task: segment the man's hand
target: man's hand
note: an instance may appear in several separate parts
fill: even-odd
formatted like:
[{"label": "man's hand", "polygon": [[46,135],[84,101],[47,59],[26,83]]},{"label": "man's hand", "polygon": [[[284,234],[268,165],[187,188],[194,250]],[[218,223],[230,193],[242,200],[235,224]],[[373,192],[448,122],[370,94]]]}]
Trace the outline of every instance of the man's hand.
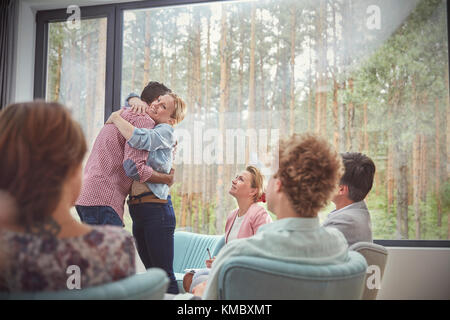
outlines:
[{"label": "man's hand", "polygon": [[105,123],[106,124],[113,124],[114,122],[117,118],[118,117],[120,117],[121,113],[125,110],[121,109],[117,111],[112,113],[109,117]]},{"label": "man's hand", "polygon": [[135,113],[139,113],[141,114],[145,113],[147,108],[149,107],[148,104],[143,101],[139,98],[138,97],[134,97],[129,99],[128,103],[130,106],[130,110]]},{"label": "man's hand", "polygon": [[178,140],[176,140],[174,145],[173,148],[173,152],[172,157],[173,155],[173,160],[175,160],[175,158],[177,150]]},{"label": "man's hand", "polygon": [[170,188],[173,185],[174,181],[174,169],[171,169],[171,170],[168,175],[169,176],[169,180],[167,184]]}]

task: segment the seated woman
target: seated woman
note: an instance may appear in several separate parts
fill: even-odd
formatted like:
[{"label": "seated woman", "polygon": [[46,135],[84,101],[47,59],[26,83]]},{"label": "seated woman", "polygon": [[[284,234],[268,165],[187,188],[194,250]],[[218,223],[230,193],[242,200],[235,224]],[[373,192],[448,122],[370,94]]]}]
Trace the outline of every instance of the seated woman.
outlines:
[{"label": "seated woman", "polygon": [[14,200],[14,212],[2,221],[0,228],[0,242],[3,248],[2,265],[3,269],[0,278],[3,288],[10,292],[22,292],[53,291],[67,289],[69,277],[74,273],[69,270],[79,270],[81,289],[114,281],[135,274],[135,248],[132,236],[120,227],[108,226],[90,226],[80,223],[72,217],[70,210],[79,195],[82,181],[82,162],[87,150],[86,142],[80,125],[73,120],[68,109],[57,103],[47,103],[40,101],[10,105],[0,112],[0,176],[0,189]]},{"label": "seated woman", "polygon": [[[264,200],[263,187],[263,177],[260,171],[255,167],[247,165],[246,169],[239,174],[233,179],[229,194],[236,198],[239,207],[233,211],[228,215],[225,228],[225,242],[228,243],[234,240],[253,236],[262,225],[272,222],[272,219],[265,209],[256,202]],[[186,292],[190,292],[195,285],[207,279],[207,275],[215,258],[206,261],[207,268],[196,272],[195,274],[188,272],[183,279],[183,286]]]},{"label": "seated woman", "polygon": [[323,139],[306,133],[305,135],[294,135],[287,140],[280,143],[278,169],[271,178],[267,187],[267,197],[268,209],[277,215],[278,220],[272,223],[261,227],[256,235],[249,238],[239,239],[230,243],[223,248],[212,266],[208,280],[193,288],[193,294],[200,296],[204,299],[218,299],[218,278],[223,263],[231,257],[240,256],[253,256],[294,263],[317,265],[330,264],[338,264],[346,262],[348,257],[348,248],[346,239],[340,231],[334,228],[326,228],[319,225],[318,211],[325,206],[336,192],[338,183],[343,173],[342,159],[328,142]]}]

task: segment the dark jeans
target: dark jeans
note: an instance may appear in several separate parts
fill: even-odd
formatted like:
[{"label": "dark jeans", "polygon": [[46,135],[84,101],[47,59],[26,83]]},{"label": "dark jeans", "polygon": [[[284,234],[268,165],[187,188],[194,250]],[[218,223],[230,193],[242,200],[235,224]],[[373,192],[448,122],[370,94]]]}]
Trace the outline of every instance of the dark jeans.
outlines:
[{"label": "dark jeans", "polygon": [[178,287],[173,270],[174,246],[174,233],[176,224],[176,220],[170,196],[168,196],[168,204],[150,203],[145,203],[129,205],[129,209],[133,222],[133,232],[136,242],[138,253],[146,269],[155,267],[163,269],[167,272],[170,281],[167,293],[178,294]]},{"label": "dark jeans", "polygon": [[119,216],[114,209],[108,206],[82,206],[76,205],[75,207],[80,218],[82,222],[91,225],[113,225],[123,227],[123,223]]}]

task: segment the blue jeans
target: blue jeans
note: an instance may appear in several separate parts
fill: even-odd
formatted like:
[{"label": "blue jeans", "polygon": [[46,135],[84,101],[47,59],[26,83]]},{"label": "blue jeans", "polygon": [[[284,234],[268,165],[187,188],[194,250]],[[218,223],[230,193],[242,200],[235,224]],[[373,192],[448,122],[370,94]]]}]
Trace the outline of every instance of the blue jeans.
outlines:
[{"label": "blue jeans", "polygon": [[165,270],[170,281],[167,293],[177,294],[179,293],[176,279],[173,270],[174,246],[174,233],[176,224],[176,220],[170,196],[168,196],[168,204],[152,203],[145,203],[129,205],[129,211],[134,224],[132,229],[136,242],[138,253],[146,269],[156,267]]},{"label": "blue jeans", "polygon": [[123,223],[119,216],[114,209],[108,206],[84,206],[76,205],[75,207],[80,218],[82,222],[91,225],[113,225],[123,227]]}]

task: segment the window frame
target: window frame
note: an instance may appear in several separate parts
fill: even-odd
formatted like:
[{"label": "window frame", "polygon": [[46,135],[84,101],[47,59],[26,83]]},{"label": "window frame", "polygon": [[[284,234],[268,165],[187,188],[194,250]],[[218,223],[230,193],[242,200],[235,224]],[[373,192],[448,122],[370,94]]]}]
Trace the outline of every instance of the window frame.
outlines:
[{"label": "window frame", "polygon": [[[105,95],[105,119],[107,119],[112,112],[118,110],[123,102],[120,101],[121,93],[122,69],[123,20],[125,10],[152,8],[183,5],[218,2],[230,2],[238,0],[147,0],[145,1],[125,2],[125,3],[90,6],[80,6],[81,19],[86,18],[94,18],[107,17],[107,39]],[[70,15],[66,13],[66,8],[62,9],[36,11],[36,40],[35,63],[34,88],[34,98],[45,98],[46,80],[48,39],[48,23],[65,21]],[[401,240],[391,239],[374,239],[374,243],[389,247],[442,248],[450,248],[450,240],[413,240],[405,239]],[[447,14],[447,26],[448,42],[450,45],[450,0],[446,0]],[[450,50],[448,50],[449,68],[450,75]]]},{"label": "window frame", "polygon": [[[37,11],[36,16],[36,36],[35,59],[34,90],[33,95],[34,99],[45,99],[46,94],[46,90],[48,50],[48,30],[49,23],[66,21],[72,13],[67,13],[66,8],[60,9]],[[93,18],[107,18],[106,58],[105,73],[105,105],[104,116],[106,120],[113,111],[113,101],[112,97],[114,73],[114,57],[115,53],[114,49],[115,35],[114,37],[115,27],[115,17],[116,5],[100,5],[96,6],[80,7],[80,19]]]}]

